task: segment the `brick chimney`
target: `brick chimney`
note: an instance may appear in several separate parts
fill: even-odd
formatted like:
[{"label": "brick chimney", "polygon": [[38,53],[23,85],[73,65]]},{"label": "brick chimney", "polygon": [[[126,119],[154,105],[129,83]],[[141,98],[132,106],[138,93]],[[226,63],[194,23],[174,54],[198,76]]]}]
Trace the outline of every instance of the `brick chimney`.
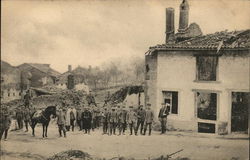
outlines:
[{"label": "brick chimney", "polygon": [[174,25],[174,9],[172,8],[166,8],[166,43],[168,43],[172,41],[174,41],[175,28]]},{"label": "brick chimney", "polygon": [[180,12],[179,23],[179,27],[178,32],[185,32],[188,27],[189,13],[189,5],[187,1],[188,0],[183,0],[181,4],[180,5]]},{"label": "brick chimney", "polygon": [[72,70],[72,66],[70,65],[68,65],[68,72],[71,72]]}]

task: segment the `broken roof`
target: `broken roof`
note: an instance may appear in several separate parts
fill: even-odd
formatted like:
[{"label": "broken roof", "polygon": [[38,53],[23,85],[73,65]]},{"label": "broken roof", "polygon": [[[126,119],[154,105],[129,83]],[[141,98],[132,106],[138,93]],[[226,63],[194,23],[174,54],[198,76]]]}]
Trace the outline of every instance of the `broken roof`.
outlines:
[{"label": "broken roof", "polygon": [[226,31],[218,32],[201,36],[194,37],[187,40],[178,42],[171,44],[166,43],[168,44],[157,45],[149,48],[149,51],[146,52],[146,54],[149,54],[156,50],[161,50],[182,49],[191,49],[206,50],[210,50],[231,49],[249,49],[250,47],[250,29],[247,30],[237,31],[228,32],[226,29]]},{"label": "broken roof", "polygon": [[40,71],[50,75],[52,76],[56,76],[55,77],[60,75],[61,74],[57,71],[51,68],[50,69],[50,64],[46,64],[32,63],[23,63],[26,64],[32,67],[38,69],[36,70],[40,70]]}]

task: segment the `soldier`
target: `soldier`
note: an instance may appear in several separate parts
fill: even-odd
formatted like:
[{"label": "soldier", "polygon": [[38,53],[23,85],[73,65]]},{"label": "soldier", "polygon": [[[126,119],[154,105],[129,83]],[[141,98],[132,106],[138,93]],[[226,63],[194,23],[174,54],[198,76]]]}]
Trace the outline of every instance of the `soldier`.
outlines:
[{"label": "soldier", "polygon": [[102,118],[103,130],[103,134],[107,134],[109,119],[109,113],[106,106],[105,108],[104,106],[104,110],[101,114]]},{"label": "soldier", "polygon": [[18,129],[22,129],[23,127],[23,113],[21,109],[21,107],[20,105],[17,109],[16,113],[16,117],[18,125]]},{"label": "soldier", "polygon": [[66,138],[66,127],[65,129],[66,118],[65,111],[67,111],[62,109],[62,108],[60,108],[58,113],[57,116],[57,121],[59,133],[59,136],[62,137],[62,132],[61,134],[62,130],[65,138]]},{"label": "soldier", "polygon": [[24,118],[25,128],[26,128],[25,132],[28,132],[28,126],[30,123],[30,118],[31,120],[30,114],[31,116],[30,111],[30,110],[27,106],[26,108],[25,106],[23,114]]},{"label": "soldier", "polygon": [[110,135],[112,135],[112,132],[115,136],[116,132],[115,134],[117,122],[117,110],[116,112],[115,107],[112,107],[112,109],[110,113],[109,121],[110,125]]},{"label": "soldier", "polygon": [[70,112],[70,125],[72,129],[72,132],[74,132],[75,120],[76,120],[75,111],[74,107],[72,105]]},{"label": "soldier", "polygon": [[164,134],[166,131],[167,115],[168,117],[169,112],[168,108],[166,107],[171,105],[169,104],[162,103],[162,106],[159,112],[159,113],[158,117],[161,124],[161,134]]},{"label": "soldier", "polygon": [[88,103],[88,105],[95,104],[93,105],[97,106],[95,102],[95,100],[94,95],[93,97],[91,90],[88,95],[87,94],[86,99]]},{"label": "soldier", "polygon": [[76,117],[77,124],[79,127],[79,131],[83,130],[82,129],[82,120],[81,116],[82,114],[82,110],[79,105],[77,106]]},{"label": "soldier", "polygon": [[135,130],[136,116],[136,114],[133,109],[133,106],[129,106],[130,109],[129,110],[126,117],[126,120],[129,125],[130,131],[130,135],[134,134],[133,133],[133,128]]},{"label": "soldier", "polygon": [[8,132],[9,128],[11,124],[11,118],[10,113],[8,109],[9,107],[5,105],[2,105],[1,103],[0,122],[0,140],[1,140],[4,133],[4,138],[5,142],[7,140]]},{"label": "soldier", "polygon": [[30,105],[31,98],[30,94],[30,90],[27,90],[25,95],[24,96],[24,105],[25,107],[29,107]]},{"label": "soldier", "polygon": [[143,133],[142,134],[143,128],[143,127],[145,119],[146,112],[143,108],[143,105],[140,105],[137,112],[137,125],[135,133],[136,136],[138,131],[138,130],[141,125],[140,132],[141,136]]},{"label": "soldier", "polygon": [[90,111],[90,108],[89,107],[85,107],[83,113],[82,114],[83,128],[85,132],[86,135],[87,133],[90,134],[91,125],[92,115]]},{"label": "soldier", "polygon": [[119,129],[119,134],[120,136],[122,132],[124,136],[125,132],[126,126],[126,120],[127,112],[125,107],[124,105],[122,109],[118,114],[118,121],[119,125],[118,123]]},{"label": "soldier", "polygon": [[152,125],[154,117],[153,111],[151,109],[151,104],[147,104],[147,109],[145,113],[145,124],[144,131],[143,135],[145,135],[147,130],[147,126],[149,126],[149,137],[151,135]]}]

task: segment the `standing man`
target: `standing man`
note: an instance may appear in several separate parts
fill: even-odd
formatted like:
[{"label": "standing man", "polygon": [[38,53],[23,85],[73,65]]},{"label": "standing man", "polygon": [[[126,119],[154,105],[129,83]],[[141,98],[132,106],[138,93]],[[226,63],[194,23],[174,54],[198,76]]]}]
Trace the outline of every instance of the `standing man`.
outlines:
[{"label": "standing man", "polygon": [[133,130],[135,130],[136,116],[136,114],[133,109],[133,106],[129,106],[129,112],[127,114],[126,120],[129,125],[130,131],[130,135],[134,134],[133,133]]},{"label": "standing man", "polygon": [[65,111],[62,110],[62,108],[60,108],[57,116],[57,121],[59,132],[59,136],[62,137],[62,132],[61,134],[62,130],[65,138],[66,138],[66,131],[65,127],[66,119]]},{"label": "standing man", "polygon": [[143,130],[143,127],[145,119],[146,112],[143,108],[143,105],[140,105],[137,112],[137,125],[135,133],[136,136],[138,131],[138,130],[141,125],[140,132],[141,136],[143,133],[142,134]]},{"label": "standing man", "polygon": [[82,114],[82,110],[80,106],[79,105],[77,106],[76,117],[77,124],[79,127],[79,131],[83,130],[82,129],[82,116],[81,118]]},{"label": "standing man", "polygon": [[70,116],[70,127],[72,128],[72,132],[74,132],[75,120],[76,119],[74,111],[74,107],[71,107]]},{"label": "standing man", "polygon": [[25,132],[28,132],[28,126],[30,123],[30,118],[31,120],[30,114],[31,116],[30,111],[30,110],[27,106],[26,108],[25,106],[23,114],[24,118],[25,128],[26,128]]},{"label": "standing man", "polygon": [[85,132],[86,135],[87,133],[90,134],[91,124],[92,119],[92,115],[89,109],[89,107],[85,107],[84,112],[82,114],[83,127],[84,126],[83,128]]},{"label": "standing man", "polygon": [[104,106],[104,110],[101,115],[102,117],[103,131],[103,135],[106,134],[107,134],[108,129],[109,117],[109,113],[106,106],[105,108]]},{"label": "standing man", "polygon": [[119,134],[120,136],[122,131],[123,135],[125,134],[126,124],[126,120],[127,112],[125,106],[123,106],[122,110],[119,112],[118,117],[118,122],[119,120],[118,124],[119,123],[118,127],[119,125]]},{"label": "standing man", "polygon": [[8,132],[9,128],[11,124],[11,117],[8,107],[9,109],[9,106],[3,105],[1,104],[0,120],[0,140],[1,140],[4,133],[4,138],[5,142],[7,140]]},{"label": "standing man", "polygon": [[117,110],[116,112],[115,107],[112,107],[112,109],[110,113],[109,124],[110,122],[110,135],[112,135],[112,132],[115,136],[116,132],[115,134],[117,122]]},{"label": "standing man", "polygon": [[16,113],[16,117],[18,125],[18,129],[22,129],[23,127],[23,113],[21,109],[21,107],[20,105],[17,109]]},{"label": "standing man", "polygon": [[167,117],[169,113],[169,111],[167,107],[168,106],[169,108],[170,104],[166,103],[168,104],[162,103],[162,106],[159,112],[159,113],[158,117],[161,124],[161,134],[162,134],[166,133],[166,129]]},{"label": "standing man", "polygon": [[31,90],[27,90],[25,95],[24,96],[24,106],[29,108],[31,100],[30,91]]},{"label": "standing man", "polygon": [[91,104],[95,104],[93,105],[97,106],[95,102],[95,100],[94,95],[93,97],[91,90],[87,96],[86,95],[86,100],[87,100],[89,107]]},{"label": "standing man", "polygon": [[149,137],[151,135],[152,125],[154,117],[153,111],[151,109],[151,104],[147,104],[147,109],[145,113],[145,124],[144,131],[143,135],[145,135],[147,130],[147,126],[149,126]]}]

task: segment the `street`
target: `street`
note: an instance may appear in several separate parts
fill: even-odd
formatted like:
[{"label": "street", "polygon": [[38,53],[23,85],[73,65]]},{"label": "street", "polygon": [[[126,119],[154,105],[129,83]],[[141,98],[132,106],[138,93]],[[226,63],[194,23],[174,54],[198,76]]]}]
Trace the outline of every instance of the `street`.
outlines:
[{"label": "street", "polygon": [[155,132],[150,136],[133,135],[131,136],[127,133],[121,136],[114,136],[102,135],[101,128],[100,130],[96,130],[89,135],[85,134],[77,129],[75,132],[67,132],[67,138],[59,138],[56,124],[50,124],[48,131],[48,138],[42,139],[41,133],[42,127],[37,125],[36,130],[36,137],[31,137],[31,131],[27,132],[19,131],[13,131],[9,132],[9,137],[8,141],[2,141],[1,144],[2,155],[1,160],[18,160],[45,159],[52,156],[57,153],[67,150],[74,149],[80,150],[86,152],[95,157],[105,158],[107,159],[119,156],[130,157],[137,159],[143,159],[154,158],[173,153],[183,148],[183,151],[176,154],[171,158],[176,158],[180,157],[182,158],[186,157],[193,160],[215,160],[240,159],[244,160],[248,159],[249,151],[249,141],[246,139],[229,139],[219,138],[213,135],[201,134],[196,133],[196,136],[190,136],[183,134],[174,134],[170,132],[165,135],[161,135],[157,132]]}]

